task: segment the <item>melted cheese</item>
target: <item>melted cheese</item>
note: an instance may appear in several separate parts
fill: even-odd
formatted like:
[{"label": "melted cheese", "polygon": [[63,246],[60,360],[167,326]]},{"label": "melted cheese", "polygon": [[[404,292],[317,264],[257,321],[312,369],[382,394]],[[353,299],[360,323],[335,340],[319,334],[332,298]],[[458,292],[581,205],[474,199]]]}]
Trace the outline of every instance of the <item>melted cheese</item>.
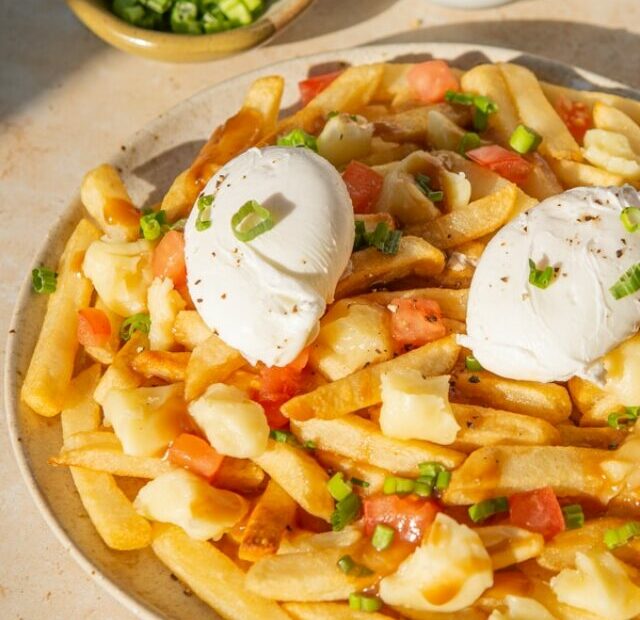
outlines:
[{"label": "melted cheese", "polygon": [[170,350],[176,342],[173,332],[173,327],[177,314],[187,306],[180,294],[174,290],[172,279],[167,278],[163,279],[155,278],[148,290],[148,306],[151,324],[149,334],[149,341],[151,350]]},{"label": "melted cheese", "polygon": [[504,598],[506,608],[504,611],[494,610],[487,620],[557,620],[540,602],[530,598],[509,595]]}]

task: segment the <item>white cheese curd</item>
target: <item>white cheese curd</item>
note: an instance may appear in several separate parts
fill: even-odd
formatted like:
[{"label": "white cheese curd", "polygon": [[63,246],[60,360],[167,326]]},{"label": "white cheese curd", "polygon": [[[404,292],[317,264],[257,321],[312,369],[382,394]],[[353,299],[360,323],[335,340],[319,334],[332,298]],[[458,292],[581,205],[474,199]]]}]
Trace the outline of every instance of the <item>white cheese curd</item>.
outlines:
[{"label": "white cheese curd", "polygon": [[[327,161],[306,148],[269,147],[264,149],[250,149],[224,166],[205,187],[204,194],[214,196],[213,205],[203,211],[201,217],[210,218],[211,226],[205,230],[195,230],[199,212],[195,205],[185,227],[185,251],[189,292],[201,317],[225,342],[239,351],[252,364],[261,361],[268,365],[282,366],[291,362],[318,333],[318,323],[328,302],[332,301],[336,285],[350,258],[354,239],[354,216],[349,194],[337,170]],[[272,213],[275,223],[272,229],[247,242],[236,239],[231,224],[232,216],[249,200],[256,200]]]},{"label": "white cheese curd", "polygon": [[493,611],[487,620],[555,620],[554,616],[540,603],[534,599],[510,595],[507,595],[504,599],[506,610],[502,612],[498,610]]},{"label": "white cheese curd", "polygon": [[[620,220],[621,209],[629,206],[640,207],[640,195],[631,185],[620,188],[576,188],[547,199],[504,226],[492,239],[481,256],[470,286],[467,316],[467,335],[458,337],[459,343],[471,349],[484,368],[504,377],[542,382],[565,381],[575,375],[603,385],[605,371],[600,358],[636,332],[640,323],[640,292],[616,300],[608,290],[628,268],[640,261],[640,235],[628,232]],[[529,259],[541,270],[550,265],[555,271],[554,279],[545,290],[529,283]]]}]

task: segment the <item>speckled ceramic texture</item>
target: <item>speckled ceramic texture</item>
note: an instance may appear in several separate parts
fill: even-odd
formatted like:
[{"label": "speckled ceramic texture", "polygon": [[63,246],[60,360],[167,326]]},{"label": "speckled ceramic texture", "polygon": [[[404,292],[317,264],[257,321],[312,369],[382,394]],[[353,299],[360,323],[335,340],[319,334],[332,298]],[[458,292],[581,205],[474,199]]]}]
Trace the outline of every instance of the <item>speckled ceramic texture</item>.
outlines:
[{"label": "speckled ceramic texture", "polygon": [[[48,466],[47,459],[59,451],[61,444],[60,420],[44,418],[34,414],[19,402],[19,390],[42,320],[47,299],[30,293],[30,278],[26,278],[19,294],[11,326],[17,332],[8,340],[4,382],[8,425],[15,454],[26,484],[48,525],[79,564],[136,615],[145,619],[170,618],[175,620],[216,619],[218,615],[194,596],[189,596],[148,549],[138,552],[114,552],[105,547],[90,522],[73,487],[69,471]],[[285,111],[297,101],[297,80],[304,78],[312,68],[317,72],[333,69],[341,65],[385,61],[415,61],[435,57],[445,58],[461,68],[468,68],[480,62],[513,60],[531,67],[543,79],[578,88],[599,88],[638,98],[640,95],[606,79],[548,61],[503,49],[453,44],[421,44],[366,47],[296,59],[238,77],[204,91],[167,112],[136,134],[111,161],[122,170],[133,200],[140,205],[153,204],[162,196],[177,173],[186,167],[216,125],[222,122],[240,106],[246,89],[255,78],[267,74],[281,74],[287,79],[283,107]],[[70,203],[65,215],[54,226],[33,264],[56,264],[69,233],[81,215],[81,207],[76,196]]]},{"label": "speckled ceramic texture", "polygon": [[172,62],[200,62],[225,57],[254,47],[266,41],[287,25],[307,8],[314,0],[278,0],[272,3],[264,14],[252,24],[219,33],[198,35],[187,35],[139,28],[128,23],[113,14],[109,8],[110,0],[67,0],[67,4],[80,20],[95,34],[106,42],[126,52],[157,60]]}]

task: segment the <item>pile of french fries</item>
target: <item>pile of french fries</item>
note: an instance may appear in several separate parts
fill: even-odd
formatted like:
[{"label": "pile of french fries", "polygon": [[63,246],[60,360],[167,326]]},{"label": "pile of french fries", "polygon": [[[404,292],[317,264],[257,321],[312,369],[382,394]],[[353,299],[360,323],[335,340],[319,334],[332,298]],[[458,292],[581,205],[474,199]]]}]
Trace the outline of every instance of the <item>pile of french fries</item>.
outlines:
[{"label": "pile of french fries", "polygon": [[[330,112],[360,114],[376,125],[372,152],[362,161],[388,175],[424,150],[437,159],[439,170],[464,174],[472,189],[469,198],[455,205],[449,199],[430,221],[407,224],[397,254],[385,255],[372,248],[353,253],[351,268],[338,285],[335,303],[356,304],[382,313],[396,296],[438,301],[450,334],[409,352],[366,359],[335,380],[319,373],[311,390],[293,398],[281,407],[298,444],[270,440],[264,453],[253,459],[226,457],[212,484],[247,500],[246,516],[217,542],[196,540],[174,524],[153,522],[141,515],[120,485],[120,477],[136,479],[141,486],[177,469],[162,454],[131,454],[102,413],[115,392],[173,385],[183,411],[213,383],[226,383],[248,391],[258,378],[257,370],[208,329],[187,298],[170,322],[169,347],[155,348],[147,335],[137,332],[124,344],[117,336],[123,316],[110,312],[114,337],[105,347],[83,349],[76,338],[77,311],[86,307],[108,308],[82,270],[84,253],[101,237],[117,243],[137,242],[139,230],[104,218],[104,203],[114,198],[130,201],[125,187],[113,167],[103,165],[86,176],[82,194],[88,215],[77,224],[60,259],[56,291],[50,297],[41,332],[22,389],[22,399],[38,415],[61,418],[63,444],[50,463],[68,467],[88,516],[107,547],[124,553],[150,546],[162,563],[223,618],[234,620],[324,620],[412,618],[434,620],[486,618],[511,595],[525,595],[539,601],[559,620],[594,620],[594,615],[558,601],[548,585],[551,577],[574,563],[576,552],[602,547],[602,532],[640,514],[639,452],[629,449],[635,434],[607,427],[607,415],[620,406],[597,387],[579,378],[564,384],[544,384],[511,380],[463,367],[467,352],[456,344],[455,334],[465,332],[467,292],[476,262],[492,235],[511,218],[546,197],[575,186],[638,184],[640,176],[624,176],[616,163],[616,135],[627,136],[630,158],[640,162],[640,103],[612,95],[572,90],[540,82],[530,70],[513,64],[480,65],[460,75],[462,89],[490,97],[500,108],[490,119],[487,137],[504,146],[518,123],[525,123],[543,137],[532,175],[520,187],[458,154],[458,144],[468,118],[446,102],[427,106],[413,102],[407,79],[412,64],[378,64],[348,68],[310,103],[289,117],[278,119],[284,80],[276,76],[259,79],[251,86],[242,109],[260,118],[259,130],[235,140],[224,127],[214,133],[205,149],[225,144],[227,160],[249,147],[272,145],[280,135],[298,127],[316,135]],[[422,462],[437,462],[453,473],[441,500],[443,510],[464,521],[464,507],[489,498],[550,486],[562,500],[583,502],[587,519],[584,528],[567,531],[547,542],[525,530],[470,524],[486,545],[494,567],[494,585],[466,610],[451,614],[385,607],[374,613],[355,611],[346,603],[350,593],[375,586],[380,575],[354,576],[340,572],[335,563],[364,538],[359,521],[334,533],[329,524],[334,505],[326,482],[335,471],[366,482],[363,495],[381,493],[386,476],[414,476]],[[398,369],[418,370],[423,376],[451,375],[450,401],[460,430],[452,446],[384,436],[378,423],[382,376]],[[595,146],[578,144],[554,109],[560,97],[583,102],[592,113],[599,140]],[[160,206],[170,223],[189,215],[195,197],[189,169],[178,175]],[[640,539],[614,552],[639,584]],[[393,223],[395,206],[377,217]],[[342,343],[342,356],[349,358],[348,345]]]}]

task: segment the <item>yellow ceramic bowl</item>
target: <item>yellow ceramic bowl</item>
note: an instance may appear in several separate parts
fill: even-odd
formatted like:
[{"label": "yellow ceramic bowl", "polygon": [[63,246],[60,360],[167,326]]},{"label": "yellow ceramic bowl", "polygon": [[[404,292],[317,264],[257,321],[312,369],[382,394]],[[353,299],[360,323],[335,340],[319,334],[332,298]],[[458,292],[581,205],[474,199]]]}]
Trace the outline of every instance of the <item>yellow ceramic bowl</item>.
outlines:
[{"label": "yellow ceramic bowl", "polygon": [[112,13],[109,0],[67,0],[67,4],[79,19],[95,34],[108,43],[124,51],[153,59],[172,62],[197,62],[211,60],[234,54],[254,47],[267,40],[296,17],[314,1],[312,0],[276,0],[258,20],[247,26],[215,34],[193,35],[186,35],[142,29],[129,24]]}]

